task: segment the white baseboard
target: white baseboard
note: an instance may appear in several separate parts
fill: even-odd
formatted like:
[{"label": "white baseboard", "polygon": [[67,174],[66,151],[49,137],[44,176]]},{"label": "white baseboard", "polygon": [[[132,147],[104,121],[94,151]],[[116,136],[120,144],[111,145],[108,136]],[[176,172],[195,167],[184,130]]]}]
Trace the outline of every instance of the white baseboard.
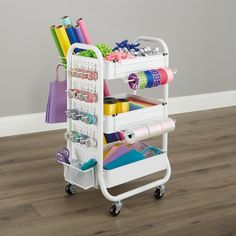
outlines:
[{"label": "white baseboard", "polygon": [[[190,112],[206,110],[225,107],[232,106],[236,106],[236,90],[232,90],[234,91],[229,91],[213,93],[204,94],[188,96],[169,98],[169,114],[176,114]],[[0,137],[15,135],[33,133],[54,130],[62,129],[66,128],[66,123],[53,124],[49,124],[45,123],[45,113],[33,113],[35,114],[18,115],[16,116],[0,117]]]}]

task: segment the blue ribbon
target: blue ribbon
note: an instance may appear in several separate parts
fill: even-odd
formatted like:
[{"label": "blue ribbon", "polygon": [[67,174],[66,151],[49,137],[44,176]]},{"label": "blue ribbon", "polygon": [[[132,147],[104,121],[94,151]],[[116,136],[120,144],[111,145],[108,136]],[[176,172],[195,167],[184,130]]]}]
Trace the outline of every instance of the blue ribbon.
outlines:
[{"label": "blue ribbon", "polygon": [[112,50],[114,51],[119,49],[123,49],[126,48],[130,51],[132,49],[136,51],[140,51],[140,47],[139,49],[140,44],[138,43],[136,44],[130,43],[129,44],[127,39],[123,40],[122,42],[118,43],[116,43],[117,46]]},{"label": "blue ribbon", "polygon": [[144,72],[146,75],[148,81],[146,86],[147,88],[151,88],[153,85],[154,80],[153,75],[151,72],[152,71],[146,70],[148,71],[144,71]]}]

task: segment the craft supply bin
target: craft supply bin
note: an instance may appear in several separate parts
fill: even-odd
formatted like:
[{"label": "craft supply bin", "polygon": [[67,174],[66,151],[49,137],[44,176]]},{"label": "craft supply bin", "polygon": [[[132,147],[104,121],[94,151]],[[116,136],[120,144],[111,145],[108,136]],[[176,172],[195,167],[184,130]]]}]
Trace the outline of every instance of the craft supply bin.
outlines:
[{"label": "craft supply bin", "polygon": [[[152,188],[156,189],[154,195],[157,199],[161,198],[164,193],[164,184],[169,180],[171,173],[170,162],[169,164],[167,147],[168,141],[168,133],[162,134],[162,139],[161,154],[139,161],[110,170],[103,169],[103,153],[104,149],[103,138],[103,133],[111,133],[124,130],[154,120],[162,120],[168,118],[168,84],[161,86],[163,90],[163,98],[159,100],[142,97],[137,95],[135,90],[130,94],[116,95],[119,97],[129,97],[138,98],[148,102],[155,103],[155,105],[137,110],[127,112],[112,116],[103,116],[104,84],[104,80],[126,79],[128,75],[134,72],[156,68],[169,66],[169,52],[166,44],[162,39],[140,36],[133,42],[145,41],[158,43],[162,48],[162,52],[160,55],[127,59],[120,62],[108,62],[104,60],[97,46],[77,43],[72,45],[69,50],[67,57],[67,89],[73,88],[96,92],[98,96],[97,102],[89,104],[83,101],[74,100],[67,98],[67,109],[77,109],[83,112],[87,112],[96,116],[98,120],[96,125],[89,125],[79,121],[75,121],[68,119],[67,131],[75,130],[96,139],[97,143],[96,147],[87,147],[67,141],[67,147],[71,154],[71,160],[82,163],[91,158],[96,159],[97,163],[95,167],[83,172],[79,168],[63,163],[65,180],[69,182],[68,189],[74,185],[87,189],[91,187],[99,188],[107,199],[113,202],[110,212],[114,215],[118,215],[122,207],[122,200]],[[115,196],[111,195],[107,189],[163,170],[167,171],[163,178],[123,193]],[[97,80],[92,81],[88,80],[83,80],[73,77],[72,71],[74,68],[97,72]],[[97,58],[89,58],[76,55],[73,52],[75,48],[87,50],[93,50],[96,54]]]}]

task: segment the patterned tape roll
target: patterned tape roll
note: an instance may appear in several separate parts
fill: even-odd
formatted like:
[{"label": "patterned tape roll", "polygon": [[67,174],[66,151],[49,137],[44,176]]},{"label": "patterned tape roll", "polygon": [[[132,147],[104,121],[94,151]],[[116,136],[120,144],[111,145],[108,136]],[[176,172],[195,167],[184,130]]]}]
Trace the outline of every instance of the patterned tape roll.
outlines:
[{"label": "patterned tape roll", "polygon": [[144,72],[147,78],[147,86],[145,87],[150,88],[154,85],[153,84],[154,80],[152,72],[149,70],[145,71]]},{"label": "patterned tape roll", "polygon": [[163,68],[159,68],[158,70],[160,74],[161,78],[161,82],[160,83],[161,85],[165,85],[166,84],[168,80],[168,76],[165,69]]},{"label": "patterned tape roll", "polygon": [[165,68],[168,78],[168,81],[166,82],[170,83],[173,82],[174,78],[174,76],[173,71],[169,68]]},{"label": "patterned tape roll", "polygon": [[139,71],[141,72],[137,72],[137,74],[139,81],[139,88],[142,89],[146,88],[148,81],[146,75],[143,71]]},{"label": "patterned tape roll", "polygon": [[129,75],[128,79],[129,81],[129,85],[131,89],[136,90],[139,88],[139,81],[138,77],[136,73],[133,73]]},{"label": "patterned tape roll", "polygon": [[159,74],[158,70],[154,69],[152,70],[151,71],[151,72],[153,76],[153,86],[151,87],[156,87],[160,85],[160,79],[161,81],[160,72]]}]

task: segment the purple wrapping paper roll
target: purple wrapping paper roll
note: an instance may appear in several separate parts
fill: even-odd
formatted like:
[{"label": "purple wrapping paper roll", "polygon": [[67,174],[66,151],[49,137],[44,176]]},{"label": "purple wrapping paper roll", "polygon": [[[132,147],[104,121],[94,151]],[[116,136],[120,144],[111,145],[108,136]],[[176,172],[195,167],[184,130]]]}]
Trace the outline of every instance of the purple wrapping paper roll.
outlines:
[{"label": "purple wrapping paper roll", "polygon": [[80,43],[84,43],[85,44],[86,43],[83,35],[81,29],[79,25],[75,25],[74,29],[75,27],[75,31],[79,40]]}]

